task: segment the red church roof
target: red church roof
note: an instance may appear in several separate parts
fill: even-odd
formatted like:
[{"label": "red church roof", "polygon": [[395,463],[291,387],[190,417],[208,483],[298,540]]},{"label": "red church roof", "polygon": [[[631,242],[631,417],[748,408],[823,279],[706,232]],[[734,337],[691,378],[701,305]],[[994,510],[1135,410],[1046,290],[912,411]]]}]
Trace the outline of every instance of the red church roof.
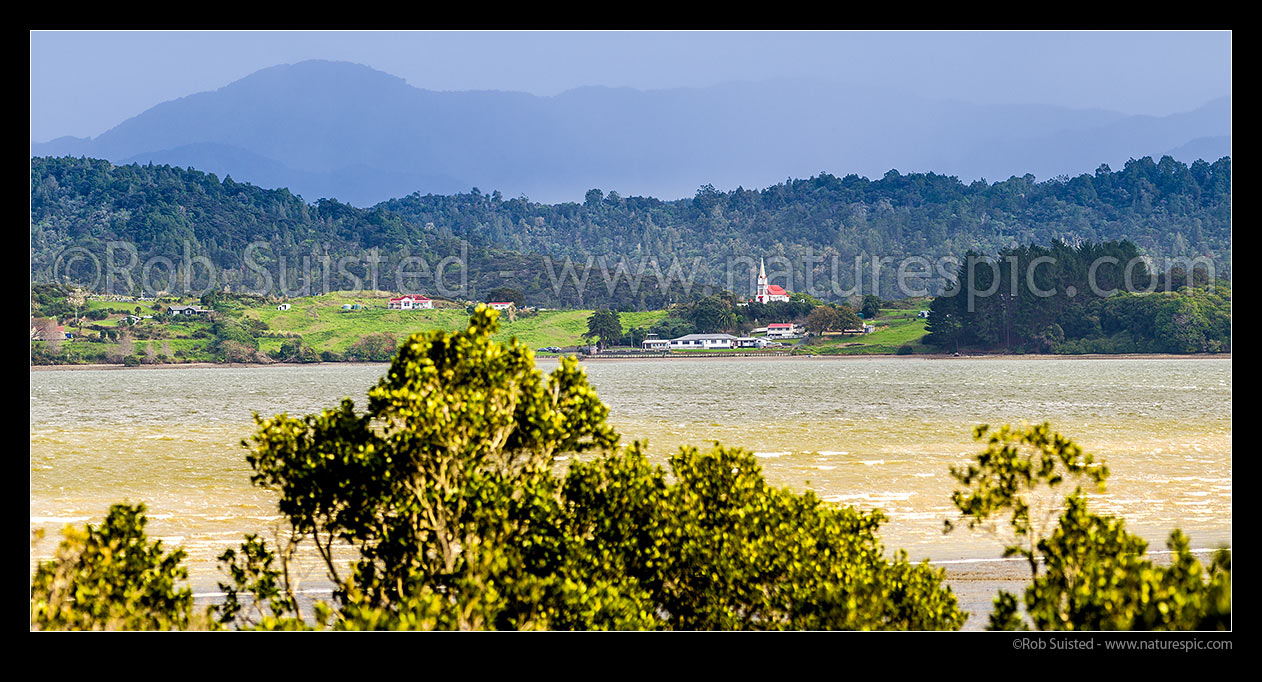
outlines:
[{"label": "red church roof", "polygon": [[768,295],[787,295],[787,292],[781,287],[777,285],[768,285],[767,290]]}]

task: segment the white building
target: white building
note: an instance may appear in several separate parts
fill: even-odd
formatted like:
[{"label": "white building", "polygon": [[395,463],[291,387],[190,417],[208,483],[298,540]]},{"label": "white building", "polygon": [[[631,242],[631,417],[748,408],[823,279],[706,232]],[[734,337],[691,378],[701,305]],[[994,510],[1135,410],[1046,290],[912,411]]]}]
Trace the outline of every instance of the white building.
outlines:
[{"label": "white building", "polygon": [[778,285],[769,285],[766,277],[764,264],[762,259],[760,259],[760,268],[757,283],[756,293],[751,302],[765,303],[778,302],[789,302],[788,292]]},{"label": "white building", "polygon": [[800,336],[802,331],[797,325],[790,323],[774,323],[768,325],[766,329],[766,336],[769,338],[794,338]]},{"label": "white building", "polygon": [[729,349],[736,347],[737,337],[729,334],[689,334],[669,341],[671,350],[708,349],[720,348]]},{"label": "white building", "polygon": [[643,350],[660,351],[664,351],[669,350],[670,344],[669,340],[659,338],[656,333],[649,333],[642,341],[641,346]]},{"label": "white building", "polygon": [[406,310],[429,309],[433,309],[433,301],[427,297],[417,294],[412,295],[407,295],[396,298],[391,298],[389,304],[390,309]]},{"label": "white building", "polygon": [[491,308],[498,311],[506,311],[510,309],[515,307],[515,302],[489,302],[488,305]]},{"label": "white building", "polygon": [[285,311],[291,309],[291,304],[285,303],[278,305],[276,309],[279,311]]}]

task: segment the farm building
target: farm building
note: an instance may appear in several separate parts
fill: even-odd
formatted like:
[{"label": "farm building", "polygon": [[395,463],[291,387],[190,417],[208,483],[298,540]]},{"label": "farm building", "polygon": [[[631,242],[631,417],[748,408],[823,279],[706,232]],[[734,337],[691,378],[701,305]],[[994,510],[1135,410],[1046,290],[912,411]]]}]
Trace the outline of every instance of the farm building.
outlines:
[{"label": "farm building", "polygon": [[418,294],[413,294],[390,299],[388,307],[391,309],[404,310],[431,309],[434,307],[432,299]]}]

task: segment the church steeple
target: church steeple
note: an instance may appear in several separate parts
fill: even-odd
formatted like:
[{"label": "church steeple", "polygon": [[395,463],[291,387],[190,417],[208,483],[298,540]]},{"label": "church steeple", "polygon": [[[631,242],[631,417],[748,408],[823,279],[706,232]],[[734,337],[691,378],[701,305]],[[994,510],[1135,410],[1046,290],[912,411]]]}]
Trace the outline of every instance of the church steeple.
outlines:
[{"label": "church steeple", "polygon": [[759,302],[765,302],[764,298],[767,293],[767,278],[765,272],[764,260],[760,257],[760,267],[757,281],[756,298]]},{"label": "church steeple", "polygon": [[789,297],[786,291],[782,287],[775,285],[769,285],[765,270],[765,260],[760,257],[759,271],[755,296],[751,301],[760,303],[783,302],[789,301]]}]

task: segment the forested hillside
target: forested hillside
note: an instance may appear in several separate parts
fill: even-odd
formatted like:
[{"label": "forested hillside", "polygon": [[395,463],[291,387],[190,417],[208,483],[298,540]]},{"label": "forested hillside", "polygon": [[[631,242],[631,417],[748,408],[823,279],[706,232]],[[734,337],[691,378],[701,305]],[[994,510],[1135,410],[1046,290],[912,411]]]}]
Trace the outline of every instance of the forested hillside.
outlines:
[{"label": "forested hillside", "polygon": [[[140,265],[155,257],[168,257],[181,284],[193,258],[205,255],[217,269],[215,287],[261,289],[268,274],[277,293],[299,294],[304,280],[314,284],[309,292],[371,285],[371,249],[379,253],[375,289],[431,291],[441,277],[449,289],[459,285],[461,255],[467,263],[466,298],[505,284],[522,290],[531,305],[652,308],[728,287],[747,294],[758,258],[773,260],[767,274],[791,291],[805,290],[809,268],[816,297],[835,300],[856,284],[854,258],[865,258],[858,292],[897,298],[896,265],[900,258],[959,256],[970,250],[988,254],[1018,245],[1129,240],[1148,256],[1212,257],[1218,277],[1230,277],[1231,158],[1185,165],[1170,158],[1134,160],[1117,172],[1103,166],[1094,174],[1037,182],[1030,174],[1001,182],[965,184],[948,175],[888,173],[878,180],[823,174],[758,190],[717,191],[704,186],[693,199],[670,201],[592,190],[584,203],[544,204],[477,191],[449,196],[415,194],[362,209],[327,199],[309,205],[286,190],[266,190],[196,171],[166,166],[115,166],[103,160],[64,158],[31,159],[31,272],[36,281],[93,278],[88,259],[67,257],[76,246],[104,261],[108,241],[134,242]],[[615,271],[619,263],[652,275],[636,286]],[[879,273],[880,292],[872,291],[871,258],[893,258]],[[669,273],[674,266],[675,279],[692,277],[693,289],[669,283],[652,273]],[[191,283],[204,286],[204,266],[193,265]],[[929,283],[939,294],[947,282],[939,279]],[[128,255],[117,252],[113,261],[127,263]],[[150,269],[164,282],[160,264]],[[565,272],[567,257],[577,269]]]},{"label": "forested hillside", "polygon": [[1231,288],[1229,282],[1208,279],[1211,273],[1199,268],[1188,271],[1177,266],[1166,272],[1151,272],[1137,260],[1138,251],[1129,241],[1071,246],[1060,244],[1004,249],[986,263],[977,262],[970,277],[968,265],[960,265],[957,286],[932,302],[925,343],[950,351],[965,349],[1068,353],[1182,353],[1231,352]]}]

